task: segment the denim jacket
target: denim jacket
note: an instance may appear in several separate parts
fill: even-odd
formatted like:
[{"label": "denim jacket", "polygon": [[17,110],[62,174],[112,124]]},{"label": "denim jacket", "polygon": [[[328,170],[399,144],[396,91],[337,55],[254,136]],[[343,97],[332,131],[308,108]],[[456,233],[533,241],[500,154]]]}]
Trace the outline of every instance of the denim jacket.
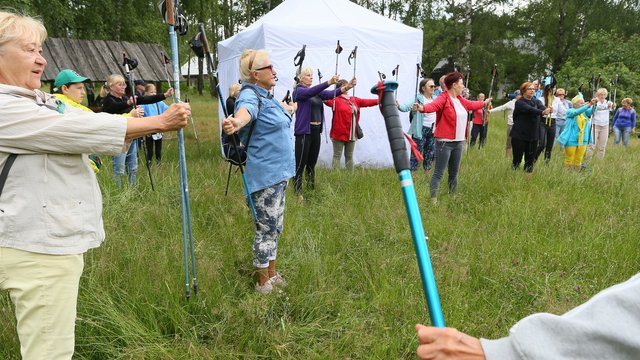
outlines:
[{"label": "denim jacket", "polygon": [[295,164],[291,128],[292,118],[278,101],[271,96],[267,90],[252,84],[245,84],[254,88],[260,93],[260,100],[254,91],[248,90],[241,91],[236,102],[236,112],[241,108],[245,108],[251,116],[251,121],[245,125],[241,134],[243,143],[246,143],[248,130],[255,121],[254,128],[250,138],[247,153],[246,176],[250,194],[289,179],[295,174]]}]

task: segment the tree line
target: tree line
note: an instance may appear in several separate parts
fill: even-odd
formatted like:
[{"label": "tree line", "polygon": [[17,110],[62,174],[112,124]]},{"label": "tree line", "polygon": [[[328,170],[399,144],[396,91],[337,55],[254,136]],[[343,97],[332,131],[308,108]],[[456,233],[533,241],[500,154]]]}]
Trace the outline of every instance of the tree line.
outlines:
[{"label": "tree line", "polygon": [[[470,71],[469,87],[473,93],[488,91],[493,63],[498,65],[497,81],[511,91],[524,80],[533,80],[549,73],[556,75],[559,85],[568,89],[570,94],[575,94],[581,84],[588,90],[590,77],[601,75],[600,84],[610,88],[617,76],[619,98],[626,95],[636,99],[640,93],[640,32],[636,23],[640,15],[640,3],[636,0],[591,0],[582,2],[561,0],[534,0],[519,2],[500,0],[351,0],[362,6],[407,25],[421,28],[424,34],[423,69],[432,69],[444,58],[464,72]],[[62,37],[159,43],[168,48],[168,37],[156,0],[0,0],[0,7],[41,17],[51,37]],[[204,22],[211,43],[230,37],[280,4],[283,0],[184,0],[180,2],[190,25],[189,34],[180,41],[182,62],[186,61],[188,47],[187,40],[197,32],[197,23]]]}]

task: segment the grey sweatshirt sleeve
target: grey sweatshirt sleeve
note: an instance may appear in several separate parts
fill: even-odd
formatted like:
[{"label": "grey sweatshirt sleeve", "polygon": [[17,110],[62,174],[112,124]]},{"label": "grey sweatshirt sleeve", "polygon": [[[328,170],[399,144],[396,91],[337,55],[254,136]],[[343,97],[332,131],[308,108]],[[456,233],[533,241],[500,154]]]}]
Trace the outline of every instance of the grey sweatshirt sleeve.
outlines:
[{"label": "grey sweatshirt sleeve", "polygon": [[487,360],[536,359],[616,359],[620,360],[640,358],[640,274],[637,274],[629,280],[602,291],[583,304],[560,316],[545,313],[535,314],[523,319],[510,329],[509,337],[496,340],[480,339]]}]

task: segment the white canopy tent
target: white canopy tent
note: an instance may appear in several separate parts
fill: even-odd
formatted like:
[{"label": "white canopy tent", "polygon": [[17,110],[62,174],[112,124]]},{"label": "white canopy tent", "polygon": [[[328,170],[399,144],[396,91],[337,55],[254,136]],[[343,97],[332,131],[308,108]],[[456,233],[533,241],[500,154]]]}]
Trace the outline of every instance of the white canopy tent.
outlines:
[{"label": "white canopy tent", "polygon": [[[416,75],[416,64],[420,63],[423,38],[422,31],[397,22],[368,10],[348,0],[286,0],[243,31],[218,43],[217,49],[219,78],[224,98],[228,96],[228,84],[239,80],[239,57],[246,48],[260,49],[264,48],[270,51],[270,58],[276,69],[279,80],[274,90],[274,96],[279,99],[283,98],[287,91],[293,89],[296,68],[293,64],[294,57],[304,44],[306,48],[306,56],[303,66],[321,70],[325,82],[335,73],[336,43],[338,39],[344,50],[339,56],[339,73],[342,78],[349,79],[353,76],[353,61],[351,66],[347,60],[354,47],[358,46],[356,77],[359,83],[355,88],[355,96],[362,98],[373,98],[369,89],[379,81],[378,71],[385,73],[388,80],[392,78],[392,70],[399,64],[399,78],[398,101],[409,102],[414,98]],[[365,137],[358,141],[354,157],[354,162],[371,166],[389,166],[393,163],[383,119],[377,107],[362,108],[360,123]],[[332,146],[324,142],[328,135],[322,134],[323,144],[318,161],[328,166],[331,162]],[[325,108],[326,132],[330,130],[332,117],[330,108]],[[408,114],[402,114],[405,129],[409,127]],[[314,84],[318,83],[316,70]],[[222,119],[222,108],[218,111]]]}]

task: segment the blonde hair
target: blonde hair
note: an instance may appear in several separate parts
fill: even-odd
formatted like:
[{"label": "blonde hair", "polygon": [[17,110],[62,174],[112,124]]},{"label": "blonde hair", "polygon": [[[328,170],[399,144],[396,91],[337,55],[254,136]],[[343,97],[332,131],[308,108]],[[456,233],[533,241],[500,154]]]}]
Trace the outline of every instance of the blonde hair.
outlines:
[{"label": "blonde hair", "polygon": [[151,89],[157,90],[155,84],[150,83],[145,85],[145,93],[146,93],[150,92]]},{"label": "blonde hair", "polygon": [[484,98],[485,98],[485,94],[483,93],[479,93],[477,96],[477,98],[483,97]]},{"label": "blonde hair", "polygon": [[607,89],[603,88],[599,88],[596,93],[596,95],[604,94],[605,98],[608,94],[608,93]]},{"label": "blonde hair", "polygon": [[38,19],[9,12],[0,11],[0,51],[3,46],[10,42],[18,40],[24,40],[42,45],[47,36],[47,32],[42,22]]},{"label": "blonde hair", "polygon": [[557,94],[561,91],[566,97],[566,92],[564,88],[557,88],[555,93]]},{"label": "blonde hair", "polygon": [[301,69],[300,73],[301,77],[303,75],[312,75],[313,77],[314,70],[310,67],[305,67]]},{"label": "blonde hair", "polygon": [[240,58],[240,77],[243,82],[255,83],[255,81],[251,75],[251,71],[261,67],[267,60],[269,55],[267,51],[263,49],[257,50],[250,49],[246,49],[242,54]]},{"label": "blonde hair", "polygon": [[236,90],[240,89],[241,87],[241,85],[237,83],[233,83],[229,86],[229,90],[228,94],[229,96],[233,96],[234,93],[235,95]]},{"label": "blonde hair", "polygon": [[621,102],[624,106],[624,104],[628,104],[631,107],[633,103],[633,100],[630,98],[624,98]]},{"label": "blonde hair", "polygon": [[105,83],[102,87],[100,91],[100,97],[106,97],[109,93],[110,88],[114,85],[121,82],[125,84],[125,80],[123,76],[118,74],[112,74],[107,77],[107,79]]}]

